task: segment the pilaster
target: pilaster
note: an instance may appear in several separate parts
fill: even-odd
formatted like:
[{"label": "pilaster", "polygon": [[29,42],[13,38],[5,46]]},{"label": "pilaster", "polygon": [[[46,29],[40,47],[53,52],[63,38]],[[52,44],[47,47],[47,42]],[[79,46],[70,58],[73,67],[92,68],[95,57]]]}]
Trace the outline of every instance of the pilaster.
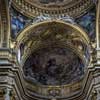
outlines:
[{"label": "pilaster", "polygon": [[96,35],[97,47],[97,63],[100,64],[100,0],[98,0],[97,6],[97,10],[96,13],[97,11],[96,22]]},{"label": "pilaster", "polygon": [[0,17],[0,47],[5,47],[3,48],[9,47],[9,43],[10,29],[10,18],[9,13],[8,0],[0,0],[0,14],[1,12]]}]

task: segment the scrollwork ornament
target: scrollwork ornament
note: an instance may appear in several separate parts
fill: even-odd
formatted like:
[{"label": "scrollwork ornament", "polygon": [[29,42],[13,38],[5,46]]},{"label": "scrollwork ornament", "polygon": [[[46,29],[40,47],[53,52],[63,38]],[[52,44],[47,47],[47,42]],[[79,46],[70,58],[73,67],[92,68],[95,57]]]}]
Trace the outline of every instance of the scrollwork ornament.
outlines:
[{"label": "scrollwork ornament", "polygon": [[73,18],[68,15],[64,16],[63,14],[63,16],[59,16],[55,17],[51,16],[48,14],[43,14],[45,15],[41,15],[37,17],[34,19],[33,20],[33,24],[36,23],[50,20],[51,21],[56,20],[54,19],[59,20],[73,24],[75,24],[75,22]]}]

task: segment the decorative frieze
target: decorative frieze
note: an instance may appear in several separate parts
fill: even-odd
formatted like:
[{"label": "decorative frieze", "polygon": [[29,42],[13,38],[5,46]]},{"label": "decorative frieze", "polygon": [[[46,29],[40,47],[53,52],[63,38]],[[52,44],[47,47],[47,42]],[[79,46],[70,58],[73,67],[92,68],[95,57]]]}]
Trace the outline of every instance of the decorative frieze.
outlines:
[{"label": "decorative frieze", "polygon": [[[93,2],[90,0],[85,1],[87,0],[81,0],[83,1],[78,0],[77,2],[74,2],[74,0],[70,1],[66,1],[60,6],[61,5],[56,6],[57,4],[53,6],[52,5],[51,7],[52,3],[49,7],[48,4],[44,5],[46,4],[41,5],[43,4],[38,2],[40,1],[36,1],[35,3],[35,0],[31,2],[32,1],[27,0],[29,1],[25,0],[13,0],[13,5],[16,9],[20,11],[21,8],[23,8],[24,13],[22,14],[27,14],[25,15],[33,17],[39,15],[40,13],[42,14],[46,13],[45,14],[55,15],[59,15],[58,16],[63,14],[68,15],[72,16],[70,17],[75,17],[79,16],[83,13],[89,8],[92,6],[93,6]],[[30,12],[30,11],[34,11],[35,12]],[[72,6],[71,4],[72,2]],[[69,2],[71,3],[68,3]],[[58,9],[59,8],[61,9]]]}]

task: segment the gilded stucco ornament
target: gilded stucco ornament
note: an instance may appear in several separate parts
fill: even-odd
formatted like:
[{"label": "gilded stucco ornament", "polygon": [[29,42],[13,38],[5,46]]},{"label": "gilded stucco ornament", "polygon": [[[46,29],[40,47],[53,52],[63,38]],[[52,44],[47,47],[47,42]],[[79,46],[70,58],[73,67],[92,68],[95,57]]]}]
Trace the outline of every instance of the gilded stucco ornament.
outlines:
[{"label": "gilded stucco ornament", "polygon": [[56,17],[54,16],[50,16],[49,14],[45,14],[40,16],[39,16],[34,19],[33,20],[33,24],[36,23],[45,21],[49,21],[58,20],[63,21],[68,23],[75,24],[75,22],[73,18],[68,15],[64,16],[64,15]]},{"label": "gilded stucco ornament", "polygon": [[58,16],[62,15],[62,14],[71,16],[72,17],[77,17],[83,14],[89,10],[87,9],[89,9],[95,4],[91,1],[93,0],[50,0],[52,1],[48,0],[13,0],[12,2],[12,6],[20,12],[27,16],[33,18],[31,17],[35,17],[43,14],[49,14],[53,16]]}]

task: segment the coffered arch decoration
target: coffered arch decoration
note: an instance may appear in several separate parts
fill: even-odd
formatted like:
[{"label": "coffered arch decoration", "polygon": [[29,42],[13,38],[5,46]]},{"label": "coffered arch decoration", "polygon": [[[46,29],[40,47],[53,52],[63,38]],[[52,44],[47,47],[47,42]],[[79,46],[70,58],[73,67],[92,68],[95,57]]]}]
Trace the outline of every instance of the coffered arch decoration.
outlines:
[{"label": "coffered arch decoration", "polygon": [[[81,42],[82,40],[83,43],[88,45],[89,43],[89,39],[86,33],[76,25],[69,23],[64,22],[59,20],[52,20],[48,21],[45,21],[38,23],[31,24],[31,25],[27,27],[20,33],[18,35],[16,39],[16,41],[19,47],[19,45],[23,45],[21,46],[24,47],[24,44],[29,47],[31,44],[31,46],[36,44],[33,44],[38,41],[40,41],[41,44],[43,40],[45,42],[44,40],[48,40],[48,43],[52,43],[51,42],[61,40],[63,42],[67,40],[68,40],[68,43],[74,43],[70,40],[74,40],[72,41],[76,40],[77,42],[79,41]],[[33,50],[32,48],[31,50]],[[56,38],[53,38],[54,37]],[[50,38],[50,41],[49,40]]]},{"label": "coffered arch decoration", "polygon": [[13,0],[12,2],[12,6],[25,15],[29,16],[27,17],[32,17],[36,16],[34,17],[44,14],[49,14],[53,16],[58,16],[64,14],[64,15],[68,15],[72,17],[77,17],[83,14],[94,5],[92,1],[93,0]]},{"label": "coffered arch decoration", "polygon": [[[50,98],[54,97],[61,98],[65,98],[70,95],[74,95],[76,93],[74,92],[79,93],[82,88],[82,84],[84,76],[87,70],[87,67],[90,61],[90,55],[89,48],[90,50],[89,43],[89,39],[86,33],[79,27],[75,24],[70,23],[61,21],[59,20],[48,20],[50,21],[45,20],[45,21],[37,23],[32,24],[24,29],[17,37],[16,40],[16,49],[18,52],[18,60],[21,67],[23,71],[23,77],[25,82],[26,82],[25,86],[26,92],[30,95],[36,95],[41,97],[42,96],[45,98]],[[73,90],[72,91],[72,86],[74,86],[78,89]],[[68,93],[66,92],[70,89],[71,89]]]}]

